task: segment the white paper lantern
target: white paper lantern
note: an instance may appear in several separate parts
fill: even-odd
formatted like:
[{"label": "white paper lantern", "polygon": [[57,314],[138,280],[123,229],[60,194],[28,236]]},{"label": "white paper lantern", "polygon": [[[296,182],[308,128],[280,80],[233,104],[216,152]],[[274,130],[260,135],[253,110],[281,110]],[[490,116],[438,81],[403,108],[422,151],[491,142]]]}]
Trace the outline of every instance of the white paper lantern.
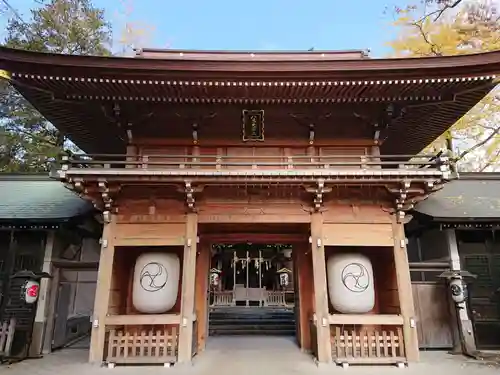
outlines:
[{"label": "white paper lantern", "polygon": [[180,276],[180,261],[178,256],[174,254],[162,253],[147,253],[141,255],[137,258],[134,270],[133,289],[132,302],[136,310],[143,313],[150,313],[155,314],[164,313],[172,309],[176,302],[178,293]]},{"label": "white paper lantern", "polygon": [[374,308],[375,302],[375,294],[373,272],[371,261],[365,255],[355,254],[335,254],[328,259],[327,265],[328,285],[330,301],[335,310],[341,313],[349,313],[353,314],[370,312]]}]

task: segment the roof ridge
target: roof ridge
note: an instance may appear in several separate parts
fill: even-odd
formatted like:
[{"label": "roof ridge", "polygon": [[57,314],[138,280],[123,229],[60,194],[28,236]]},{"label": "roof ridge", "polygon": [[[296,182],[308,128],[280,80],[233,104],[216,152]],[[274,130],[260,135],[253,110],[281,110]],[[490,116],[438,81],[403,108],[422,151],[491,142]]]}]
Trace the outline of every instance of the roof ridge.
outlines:
[{"label": "roof ridge", "polygon": [[26,172],[26,173],[22,172],[20,173],[0,173],[0,181],[54,181],[58,181],[52,178],[51,178],[48,172],[40,173],[42,172],[32,172],[34,173]]},{"label": "roof ridge", "polygon": [[462,180],[500,180],[500,172],[460,172],[459,175],[459,179]]}]

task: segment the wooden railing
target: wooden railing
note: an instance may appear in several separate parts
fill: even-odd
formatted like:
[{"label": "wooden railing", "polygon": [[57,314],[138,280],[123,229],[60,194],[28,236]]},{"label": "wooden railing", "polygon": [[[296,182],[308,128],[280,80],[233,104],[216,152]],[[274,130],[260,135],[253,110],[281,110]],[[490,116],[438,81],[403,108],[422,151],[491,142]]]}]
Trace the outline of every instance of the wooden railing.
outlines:
[{"label": "wooden railing", "polygon": [[267,291],[266,293],[265,302],[265,306],[271,306],[275,307],[275,306],[279,307],[286,306],[286,302],[285,297],[286,295],[284,291]]},{"label": "wooden railing", "polygon": [[[273,307],[287,307],[292,305],[287,304],[286,299],[286,291],[264,291],[262,301],[264,306]],[[236,301],[234,291],[212,291],[212,301],[211,306],[215,307],[234,306]],[[288,293],[293,293],[293,291],[289,291]],[[252,301],[256,301],[253,298]]]},{"label": "wooden railing", "polygon": [[436,155],[427,154],[415,155],[385,155],[379,156],[373,155],[342,155],[320,156],[301,155],[293,156],[248,156],[228,155],[224,156],[216,155],[148,155],[136,156],[101,154],[76,154],[69,156],[64,156],[61,163],[63,171],[75,168],[118,169],[127,168],[153,170],[172,170],[183,171],[187,169],[216,170],[238,169],[249,170],[269,169],[276,170],[331,169],[392,169],[415,170],[430,169],[444,172],[449,170],[450,162],[449,158],[440,154]]},{"label": "wooden railing", "polygon": [[213,301],[211,305],[214,306],[234,306],[234,292],[232,291],[213,291],[212,293],[213,297]]}]

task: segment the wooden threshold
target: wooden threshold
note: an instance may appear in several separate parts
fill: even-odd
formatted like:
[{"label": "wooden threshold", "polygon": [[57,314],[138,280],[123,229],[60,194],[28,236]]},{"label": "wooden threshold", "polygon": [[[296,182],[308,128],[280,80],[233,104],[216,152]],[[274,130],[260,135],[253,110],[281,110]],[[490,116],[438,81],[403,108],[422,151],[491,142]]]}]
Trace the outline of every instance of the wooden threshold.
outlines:
[{"label": "wooden threshold", "polygon": [[380,364],[387,364],[408,363],[407,359],[404,357],[391,356],[385,357],[379,357],[374,356],[370,357],[333,357],[333,361],[338,364],[346,363],[353,364],[371,364],[375,365]]},{"label": "wooden threshold", "polygon": [[122,364],[154,364],[171,363],[175,363],[178,359],[174,356],[162,356],[158,357],[148,356],[144,356],[130,357],[116,357],[118,358],[110,357],[105,361],[109,363]]}]

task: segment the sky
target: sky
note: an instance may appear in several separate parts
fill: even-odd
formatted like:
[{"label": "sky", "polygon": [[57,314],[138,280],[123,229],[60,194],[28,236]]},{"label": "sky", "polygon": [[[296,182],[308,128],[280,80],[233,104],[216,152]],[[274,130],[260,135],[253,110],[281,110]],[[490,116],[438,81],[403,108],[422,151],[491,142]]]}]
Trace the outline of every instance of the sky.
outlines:
[{"label": "sky", "polygon": [[[231,0],[94,0],[94,4],[105,9],[107,17],[112,23],[115,33],[122,29],[126,19],[153,28],[149,38],[145,40],[146,47],[182,49],[223,50],[307,50],[313,47],[317,50],[368,49],[372,57],[385,57],[391,52],[386,43],[395,37],[396,30],[391,24],[393,17],[392,6],[407,4],[402,0]],[[36,0],[10,0],[10,4],[25,18],[29,18],[29,10]],[[4,29],[5,20],[1,20],[0,28]]]}]

